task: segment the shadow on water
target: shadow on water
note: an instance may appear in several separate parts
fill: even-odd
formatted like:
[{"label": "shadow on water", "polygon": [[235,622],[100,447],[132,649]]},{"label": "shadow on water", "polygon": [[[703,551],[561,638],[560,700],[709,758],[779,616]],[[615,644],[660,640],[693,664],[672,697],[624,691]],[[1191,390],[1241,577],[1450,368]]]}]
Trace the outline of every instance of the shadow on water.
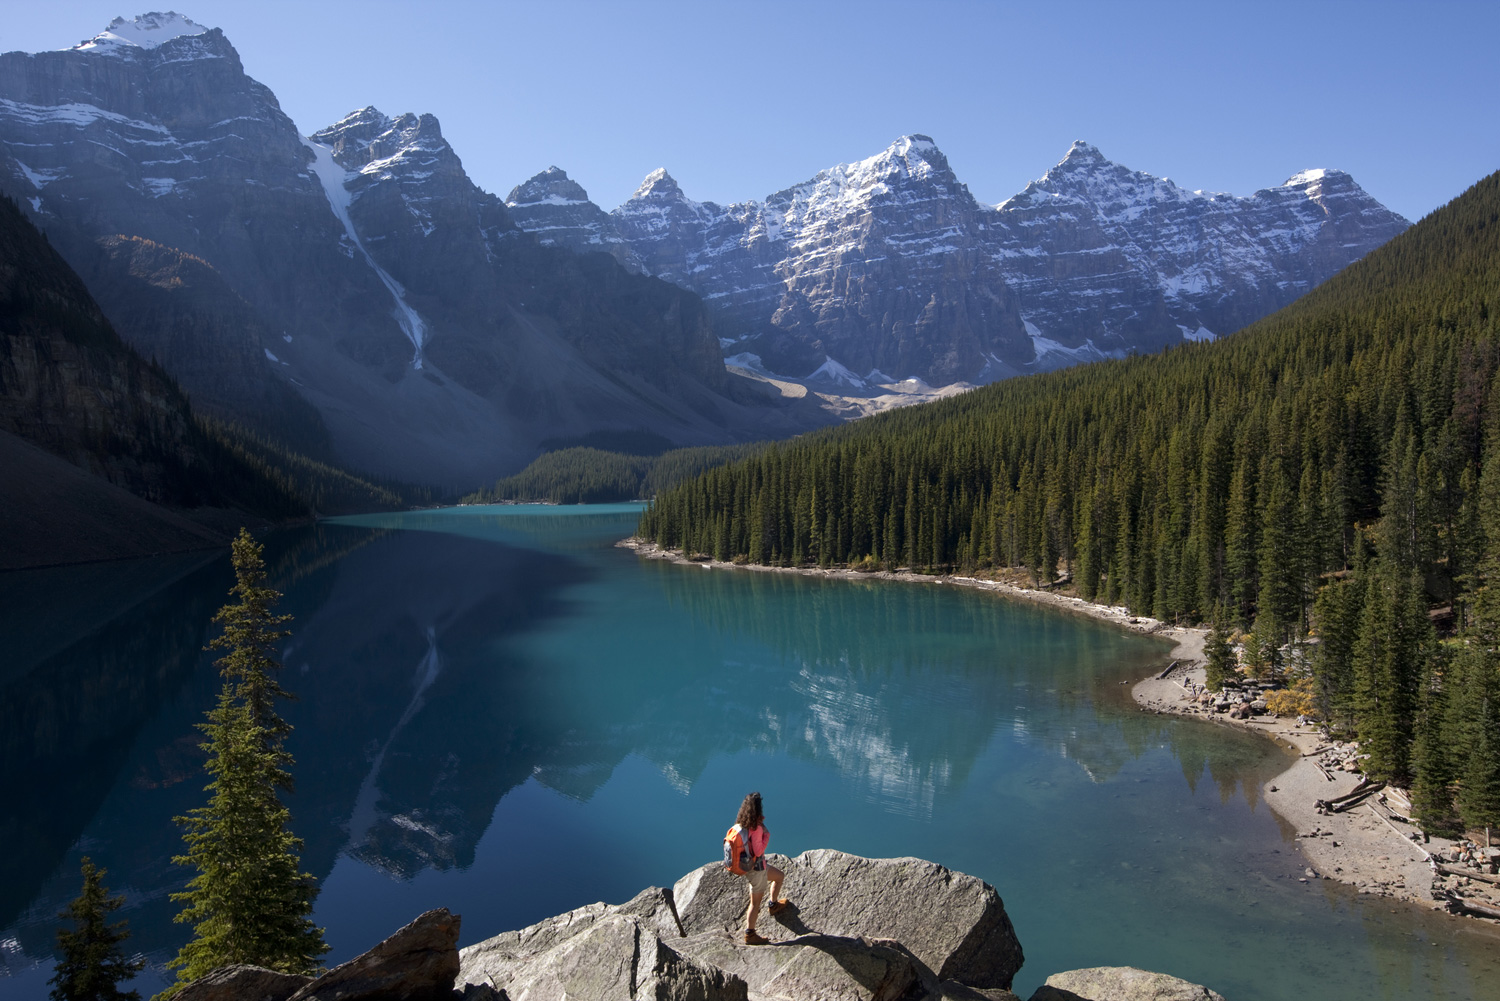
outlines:
[{"label": "shadow on water", "polygon": [[[345,849],[393,874],[468,864],[497,801],[530,773],[497,737],[493,722],[512,711],[504,647],[508,636],[533,628],[565,610],[558,592],[587,579],[588,570],[576,561],[472,538],[321,525],[274,535],[266,542],[268,577],[286,595],[279,607],[294,616],[283,678],[296,697],[283,711],[295,728],[289,746],[296,759],[293,828],[304,838],[303,865],[321,880]],[[121,611],[72,642],[55,642],[28,671],[10,671],[0,695],[0,757],[10,794],[0,809],[0,922],[29,956],[50,954],[55,913],[76,893],[78,856],[88,854],[110,871],[109,885],[126,893],[134,947],[148,953],[175,948],[185,936],[167,894],[181,888],[187,874],[169,860],[181,851],[180,833],[170,818],[202,803],[201,736],[196,728],[221,681],[204,646],[214,630],[209,621],[234,582],[225,556],[162,586],[152,580],[144,598],[84,601],[84,611],[113,602]],[[117,590],[120,576],[108,567],[96,587]],[[72,581],[82,595],[92,593],[85,573]]]},{"label": "shadow on water", "polygon": [[0,769],[6,792],[0,816],[0,928],[9,925],[28,904],[86,826],[117,781],[124,758],[146,720],[181,687],[198,662],[214,591],[223,578],[200,557],[109,564],[93,568],[65,568],[0,575],[4,675],[0,679]]}]

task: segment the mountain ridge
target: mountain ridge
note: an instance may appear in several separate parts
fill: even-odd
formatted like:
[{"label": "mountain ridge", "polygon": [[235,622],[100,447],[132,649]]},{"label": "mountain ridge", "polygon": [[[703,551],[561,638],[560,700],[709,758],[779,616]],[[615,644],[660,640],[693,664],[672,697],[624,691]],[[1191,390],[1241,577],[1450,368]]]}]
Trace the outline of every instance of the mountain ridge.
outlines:
[{"label": "mountain ridge", "polygon": [[1278,308],[1410,225],[1367,195],[1346,172],[1330,169],[1305,170],[1249,196],[1183,189],[1174,182],[1116,164],[1090,143],[1077,140],[1058,163],[1011,198],[991,206],[976,201],[929,136],[913,132],[866,159],[838,165],[760,200],[719,205],[691,200],[664,168],[649,174],[634,196],[608,214],[574,197],[565,205],[517,200],[542,174],[513,191],[518,223],[547,241],[577,250],[603,249],[700,294],[717,310],[728,354],[751,353],[772,371],[800,375],[834,362],[854,372],[939,383],[978,382],[1226,334]]}]

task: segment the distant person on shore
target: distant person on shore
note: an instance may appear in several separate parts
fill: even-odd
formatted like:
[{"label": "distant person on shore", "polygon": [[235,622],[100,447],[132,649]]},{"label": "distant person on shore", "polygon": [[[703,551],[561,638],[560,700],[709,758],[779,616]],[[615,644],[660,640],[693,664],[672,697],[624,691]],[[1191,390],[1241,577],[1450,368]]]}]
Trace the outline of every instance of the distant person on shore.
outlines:
[{"label": "distant person on shore", "polygon": [[782,871],[766,863],[765,854],[769,839],[769,830],[765,827],[761,793],[757,792],[748,793],[739,809],[736,823],[725,835],[725,867],[743,877],[749,886],[751,894],[744,940],[747,945],[768,944],[769,940],[756,933],[756,921],[763,901],[769,888],[771,900],[768,910],[774,917],[788,906],[788,901],[779,894],[785,876]]}]

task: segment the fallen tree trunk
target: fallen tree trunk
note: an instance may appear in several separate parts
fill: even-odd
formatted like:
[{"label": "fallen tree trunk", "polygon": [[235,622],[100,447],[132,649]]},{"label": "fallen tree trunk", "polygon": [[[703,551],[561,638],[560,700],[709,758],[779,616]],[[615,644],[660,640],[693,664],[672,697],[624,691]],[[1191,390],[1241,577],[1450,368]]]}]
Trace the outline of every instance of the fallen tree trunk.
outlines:
[{"label": "fallen tree trunk", "polygon": [[1500,908],[1478,904],[1464,898],[1449,890],[1447,895],[1451,908],[1460,913],[1466,913],[1500,920]]},{"label": "fallen tree trunk", "polygon": [[1327,813],[1341,813],[1352,809],[1369,796],[1379,791],[1385,787],[1385,782],[1375,782],[1365,779],[1349,793],[1331,800],[1317,800],[1314,808]]},{"label": "fallen tree trunk", "polygon": [[1475,879],[1494,885],[1500,886],[1500,876],[1493,875],[1472,870],[1457,868],[1439,863],[1434,863],[1434,867],[1438,873],[1444,875],[1457,876]]}]

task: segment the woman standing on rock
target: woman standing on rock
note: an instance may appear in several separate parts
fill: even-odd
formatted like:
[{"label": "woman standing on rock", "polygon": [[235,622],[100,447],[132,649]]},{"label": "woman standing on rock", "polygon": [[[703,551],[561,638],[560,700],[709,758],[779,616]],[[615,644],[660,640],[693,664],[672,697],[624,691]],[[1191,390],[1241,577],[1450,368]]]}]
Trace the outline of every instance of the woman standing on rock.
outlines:
[{"label": "woman standing on rock", "polygon": [[736,823],[725,835],[725,854],[726,868],[742,876],[749,885],[751,896],[744,939],[747,945],[767,944],[769,940],[758,934],[755,927],[761,905],[769,887],[772,902],[767,910],[774,916],[786,908],[788,901],[779,896],[785,873],[775,867],[767,865],[764,857],[769,840],[769,832],[764,823],[761,794],[757,791],[748,794],[740,807]]}]

